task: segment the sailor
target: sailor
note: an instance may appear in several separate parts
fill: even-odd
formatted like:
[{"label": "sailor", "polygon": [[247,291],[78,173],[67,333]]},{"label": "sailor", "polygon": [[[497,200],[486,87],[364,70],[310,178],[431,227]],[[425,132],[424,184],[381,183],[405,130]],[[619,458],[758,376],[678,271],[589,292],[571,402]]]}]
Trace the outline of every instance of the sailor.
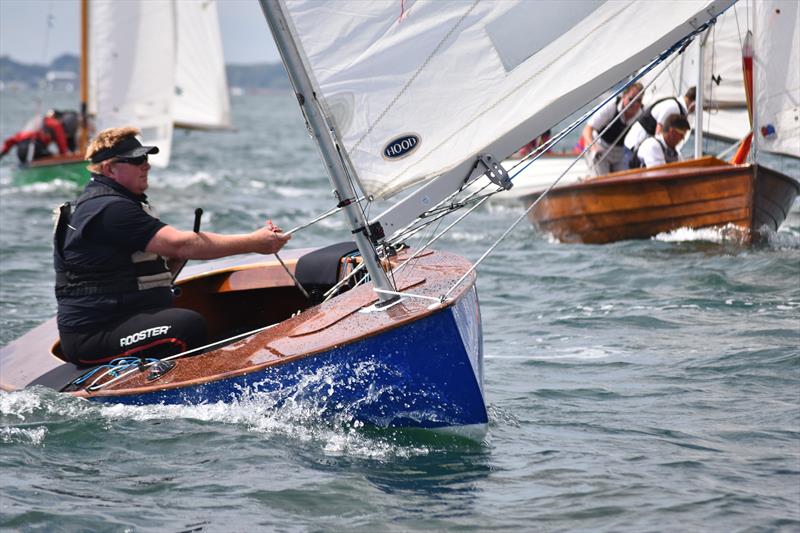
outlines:
[{"label": "sailor", "polygon": [[659,133],[647,138],[639,147],[636,154],[636,159],[639,167],[652,167],[682,160],[681,154],[676,148],[683,140],[690,127],[686,118],[678,114],[673,114],[666,118]]},{"label": "sailor", "polygon": [[634,154],[644,140],[661,132],[666,118],[674,114],[687,118],[689,113],[693,112],[695,107],[696,88],[692,87],[687,90],[682,99],[674,96],[660,99],[651,104],[644,110],[636,124],[631,127],[624,140],[624,146]]},{"label": "sailor", "polygon": [[16,146],[18,159],[22,163],[28,163],[34,160],[45,158],[53,155],[49,148],[51,143],[55,142],[59,153],[63,155],[71,151],[68,139],[63,126],[56,111],[50,110],[42,120],[39,128],[34,130],[21,131],[6,139],[0,152],[0,158],[6,155],[12,147]]},{"label": "sailor", "polygon": [[68,150],[73,153],[77,148],[77,134],[80,122],[80,116],[77,111],[71,110],[48,110],[48,116],[55,118],[58,122],[63,130]]},{"label": "sailor", "polygon": [[63,353],[76,365],[90,365],[109,361],[120,356],[153,357],[160,358],[203,345],[206,341],[206,322],[196,311],[173,307],[171,287],[172,271],[186,259],[210,259],[245,253],[271,254],[281,249],[290,238],[271,222],[251,233],[235,235],[225,235],[208,232],[182,231],[166,224],[151,214],[145,191],[148,187],[149,155],[160,151],[154,146],[143,146],[136,137],[140,132],[135,127],[104,129],[90,144],[85,155],[93,177],[73,207],[66,203],[60,208],[54,238],[55,289],[58,306],[57,321]]},{"label": "sailor", "polygon": [[640,96],[643,86],[637,82],[628,87],[622,95],[613,101],[609,101],[590,117],[582,133],[582,140],[583,146],[589,146],[599,135],[599,138],[586,154],[590,172],[596,176],[627,169],[624,163],[624,150],[623,141],[628,130],[636,121],[641,110]]}]

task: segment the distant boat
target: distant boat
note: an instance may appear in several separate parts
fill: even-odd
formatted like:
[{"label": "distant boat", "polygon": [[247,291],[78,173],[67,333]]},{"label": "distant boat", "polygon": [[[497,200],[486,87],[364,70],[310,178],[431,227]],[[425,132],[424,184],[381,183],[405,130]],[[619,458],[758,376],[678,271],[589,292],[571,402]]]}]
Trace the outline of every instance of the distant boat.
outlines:
[{"label": "distant boat", "polygon": [[[482,437],[488,424],[484,385],[482,322],[474,266],[461,256],[428,249],[435,239],[408,249],[408,235],[465,206],[451,199],[478,177],[498,171],[492,153],[509,154],[529,140],[528,131],[543,131],[553,118],[566,115],[644,64],[648,58],[682,40],[704,22],[730,5],[731,0],[692,0],[676,3],[573,2],[567,13],[559,3],[519,1],[459,3],[421,0],[413,3],[288,1],[261,0],[261,5],[282,56],[306,123],[317,145],[334,190],[330,205],[344,214],[349,227],[343,236],[356,240],[315,250],[286,251],[284,260],[247,256],[197,266],[180,280],[177,304],[205,315],[215,343],[163,362],[133,361],[120,366],[79,369],[63,360],[52,319],[0,350],[0,387],[10,391],[37,384],[96,401],[140,404],[232,401],[258,393],[269,393],[277,405],[290,400],[309,405],[319,414],[346,423],[366,423],[381,427],[423,428]],[[392,200],[391,207],[369,219],[373,199]],[[597,64],[594,55],[599,49],[606,64]]]},{"label": "distant boat", "polygon": [[[563,242],[601,244],[630,239],[643,239],[680,228],[732,227],[732,237],[743,243],[750,243],[764,229],[775,232],[786,217],[796,196],[800,193],[800,183],[778,172],[759,165],[733,165],[711,157],[646,169],[623,171],[553,188],[527,215],[538,228]],[[538,195],[528,195],[525,200],[529,203]]]},{"label": "distant boat", "polygon": [[[764,230],[776,231],[785,219],[800,188],[797,180],[757,163],[736,165],[707,157],[652,168],[622,171],[554,188],[543,197],[540,190],[521,195],[524,205],[532,207],[527,216],[534,225],[564,242],[605,243],[626,239],[650,238],[660,233],[678,229],[735,226],[738,239],[747,244],[759,239]],[[798,120],[798,103],[800,99],[800,5],[795,1],[760,0],[750,7],[754,17],[755,112],[757,137],[754,141],[759,151],[800,158],[800,124]],[[730,86],[726,93],[735,99],[737,92]],[[717,129],[717,137],[725,137],[724,132]],[[747,121],[746,111],[740,118]]]},{"label": "distant boat", "polygon": [[91,132],[111,127],[134,125],[142,130],[142,139],[145,144],[157,144],[161,152],[151,157],[151,165],[164,168],[170,160],[173,128],[209,130],[231,128],[230,107],[216,4],[215,0],[199,1],[159,0],[115,2],[108,0],[81,0],[81,38],[80,95],[82,116],[77,153],[33,160],[17,169],[14,181],[21,184],[62,179],[82,184],[88,182],[89,176],[83,156]]}]

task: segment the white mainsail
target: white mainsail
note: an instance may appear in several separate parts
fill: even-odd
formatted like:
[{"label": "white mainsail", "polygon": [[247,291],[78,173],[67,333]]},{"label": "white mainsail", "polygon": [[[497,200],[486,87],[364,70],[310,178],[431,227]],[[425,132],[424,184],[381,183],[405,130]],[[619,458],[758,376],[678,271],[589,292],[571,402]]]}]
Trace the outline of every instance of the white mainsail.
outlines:
[{"label": "white mainsail", "polygon": [[230,128],[230,108],[216,4],[213,0],[157,0],[116,2],[108,0],[90,0],[89,60],[90,92],[89,112],[95,115],[95,130],[132,124],[142,129],[142,142],[159,146],[160,152],[150,158],[154,166],[165,167],[170,160],[173,126],[203,129]]},{"label": "white mainsail", "polygon": [[[800,9],[796,0],[759,0],[755,2],[740,2],[718,18],[707,39],[704,57],[704,78],[702,84],[697,83],[698,66],[697,39],[677,58],[663,74],[657,69],[642,80],[649,85],[645,98],[646,103],[668,96],[683,95],[690,86],[702,86],[705,100],[702,125],[704,132],[718,138],[734,142],[741,139],[750,132],[751,126],[747,111],[742,68],[742,45],[748,31],[753,31],[755,40],[755,102],[758,115],[765,114],[764,133],[756,140],[760,150],[797,157],[800,138],[800,39]],[[770,123],[775,131],[771,134]]]},{"label": "white mainsail", "polygon": [[756,142],[759,150],[800,158],[800,4],[794,0],[760,0],[754,4],[754,31],[755,44],[754,67],[755,117],[757,133]]},{"label": "white mainsail", "polygon": [[465,177],[478,154],[489,152],[501,158],[528,141],[532,131],[544,131],[730,5],[733,0],[645,1],[617,1],[583,0],[570,2],[568,11],[560,1],[447,2],[431,0],[379,2],[299,0],[281,4],[320,101],[341,147],[368,194],[385,198],[409,186],[451,171]]},{"label": "white mainsail", "polygon": [[153,157],[153,164],[166,164],[169,159],[173,126],[172,115],[174,91],[175,38],[174,25],[174,7],[172,2],[117,2],[96,0],[90,3],[89,44],[89,112],[94,114],[96,130],[133,124],[142,130],[143,141],[147,144],[157,144],[162,151]]},{"label": "white mainsail", "polygon": [[231,127],[231,120],[229,96],[216,2],[212,0],[203,0],[191,1],[182,0],[176,2],[177,34],[178,38],[175,81],[175,99],[173,113],[173,119],[176,127],[198,129],[222,129]]}]

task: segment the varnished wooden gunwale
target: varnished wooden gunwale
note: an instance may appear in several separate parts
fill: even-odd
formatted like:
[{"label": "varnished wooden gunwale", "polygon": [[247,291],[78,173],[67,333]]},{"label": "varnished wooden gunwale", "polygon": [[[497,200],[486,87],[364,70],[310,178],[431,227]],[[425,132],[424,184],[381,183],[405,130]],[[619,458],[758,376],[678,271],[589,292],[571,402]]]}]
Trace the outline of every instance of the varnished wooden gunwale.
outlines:
[{"label": "varnished wooden gunwale", "polygon": [[[734,225],[741,229],[740,237],[748,243],[755,230],[763,226],[776,230],[783,221],[800,187],[794,180],[770,169],[756,165],[730,165],[711,157],[649,169],[625,171],[553,189],[529,212],[528,217],[533,224],[564,242],[577,242],[599,244],[627,239],[647,238],[682,227],[699,228]],[[523,197],[526,207],[536,200],[537,195]]]},{"label": "varnished wooden gunwale", "polygon": [[[443,310],[459,299],[475,282],[474,274],[455,290],[452,300],[437,308],[430,308],[430,300],[407,299],[383,312],[364,314],[357,311],[377,301],[370,285],[360,286],[292,318],[284,319],[272,328],[207,353],[175,360],[177,366],[158,381],[147,383],[145,373],[137,373],[93,394],[81,390],[71,394],[79,397],[134,395],[163,390],[195,386],[263,370],[269,367],[308,357],[397,328]],[[237,265],[230,261],[226,266],[188,276],[183,282],[184,292],[178,302],[182,307],[195,308],[205,298],[212,298],[264,297],[287,317],[302,305],[302,298],[290,278],[276,261],[250,257],[247,262]],[[57,337],[56,320],[52,319],[0,350],[0,388],[11,391],[23,388],[37,377],[63,364],[51,351]],[[394,276],[400,288],[414,293],[438,297],[468,270],[470,264],[461,257],[441,252],[421,255],[407,268]],[[240,305],[243,300],[236,300],[234,307],[225,310],[221,317],[211,313],[208,328],[219,333],[229,326],[228,322],[243,321],[254,328],[265,325],[264,316],[248,320],[251,304]],[[285,263],[292,271],[300,254],[286,253]],[[407,257],[409,252],[402,252],[392,261],[396,266]],[[214,308],[214,301],[205,308],[200,304],[201,313]],[[286,294],[295,296],[297,300],[286,302]],[[241,275],[245,276],[237,281],[230,281]],[[259,275],[264,286],[258,286]]]},{"label": "varnished wooden gunwale", "polygon": [[[442,306],[431,310],[429,300],[407,299],[383,312],[367,314],[353,313],[342,319],[332,321],[324,315],[337,312],[342,305],[357,310],[374,303],[376,298],[370,284],[358,287],[251,337],[205,354],[176,360],[176,367],[157,382],[150,384],[146,382],[146,375],[138,372],[119,382],[93,393],[78,391],[72,394],[82,397],[100,397],[143,394],[162,390],[190,387],[264,370],[268,367],[287,363],[368,338],[423,318],[451,305],[474,284],[474,275],[456,290],[452,301]],[[394,277],[402,287],[406,280],[424,278],[422,283],[417,282],[412,292],[435,297],[445,293],[451,284],[467,271],[470,263],[457,256],[440,252],[415,260],[413,267],[403,271]],[[293,332],[313,321],[331,322],[327,327],[301,336],[292,336]],[[401,262],[404,254],[396,258]]]}]

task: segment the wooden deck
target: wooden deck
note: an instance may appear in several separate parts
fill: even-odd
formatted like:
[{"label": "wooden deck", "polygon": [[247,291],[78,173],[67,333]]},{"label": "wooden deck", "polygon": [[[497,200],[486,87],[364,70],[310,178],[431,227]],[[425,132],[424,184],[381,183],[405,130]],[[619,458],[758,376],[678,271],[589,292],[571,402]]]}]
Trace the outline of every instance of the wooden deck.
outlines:
[{"label": "wooden deck", "polygon": [[[178,306],[197,310],[207,318],[211,340],[218,340],[276,323],[272,328],[199,355],[176,359],[176,367],[155,382],[149,384],[146,372],[137,372],[94,393],[78,390],[73,395],[84,397],[139,394],[159,390],[185,387],[258,371],[267,367],[299,359],[387,331],[439,311],[442,307],[430,309],[431,300],[407,298],[383,312],[363,313],[358,312],[377,300],[370,284],[359,286],[324,303],[310,308],[290,277],[273,257],[249,256],[245,262],[206,270],[202,266],[181,280],[182,295],[175,301]],[[58,356],[56,320],[52,319],[0,350],[1,387],[5,390],[22,389],[44,373],[60,371],[68,366]],[[439,252],[429,252],[420,256],[394,276],[398,289],[433,297],[441,296],[471,265],[460,256]],[[282,255],[289,269],[294,269],[301,254],[288,252]],[[474,274],[453,293],[454,301],[474,284]],[[391,260],[396,266],[408,256],[409,252],[401,252]]]},{"label": "wooden deck", "polygon": [[[528,214],[530,221],[540,229],[553,235],[562,242],[577,242],[599,244],[629,239],[643,239],[680,228],[722,227],[731,224],[741,229],[740,238],[747,243],[757,236],[757,231],[763,227],[776,231],[785,218],[800,189],[798,182],[780,173],[758,165],[731,165],[710,157],[698,160],[686,161],[655,168],[624,171],[553,189]],[[522,198],[527,208],[539,195],[530,195]]]}]

